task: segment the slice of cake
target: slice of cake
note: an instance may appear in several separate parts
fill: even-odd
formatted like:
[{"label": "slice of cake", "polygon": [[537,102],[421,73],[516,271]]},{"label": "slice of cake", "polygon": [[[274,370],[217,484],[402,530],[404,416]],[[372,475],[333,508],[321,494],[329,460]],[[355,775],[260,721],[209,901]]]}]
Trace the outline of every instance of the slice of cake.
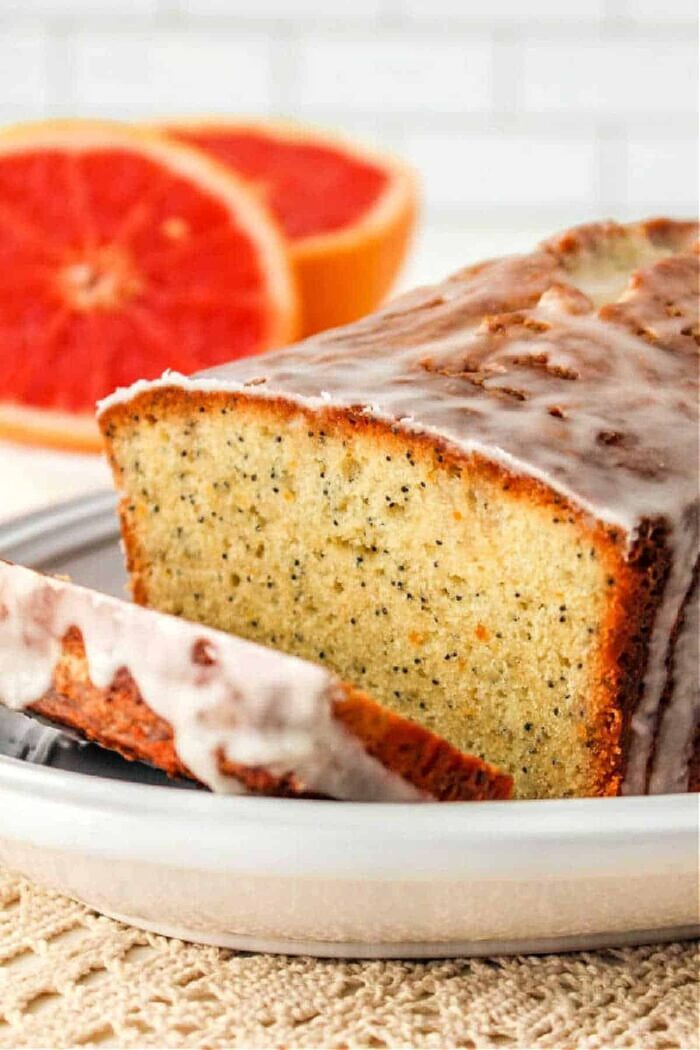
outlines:
[{"label": "slice of cake", "polygon": [[196,624],[170,617],[0,561],[0,701],[14,709],[26,709],[68,726],[130,758],[150,761],[170,774],[193,777],[217,791],[290,795],[309,794],[355,800],[461,800],[509,797],[512,780],[480,760],[463,755],[429,732],[386,710],[321,667]]},{"label": "slice of cake", "polygon": [[409,294],[355,325],[323,334],[294,347],[187,378],[171,374],[116,394],[101,405],[101,422],[119,491],[127,559],[136,601],[323,663],[398,714],[512,773],[520,797],[576,796],[685,790],[697,774],[697,643],[690,597],[698,565],[697,426],[698,262],[696,224],[658,220],[627,226],[608,223],[575,229],[544,243],[536,252],[475,265],[435,287]]}]

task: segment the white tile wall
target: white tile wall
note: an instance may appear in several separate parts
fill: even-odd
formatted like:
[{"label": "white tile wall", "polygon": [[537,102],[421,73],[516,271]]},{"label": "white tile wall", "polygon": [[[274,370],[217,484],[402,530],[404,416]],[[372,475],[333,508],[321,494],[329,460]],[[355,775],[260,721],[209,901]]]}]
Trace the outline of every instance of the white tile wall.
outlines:
[{"label": "white tile wall", "polygon": [[668,22],[691,23],[697,18],[698,10],[696,0],[653,0],[622,0],[620,6],[624,14],[631,19],[659,24]]},{"label": "white tile wall", "polygon": [[109,15],[142,15],[156,12],[159,0],[1,0],[0,11],[3,15],[46,16],[64,18],[73,18],[94,15],[98,17]]},{"label": "white tile wall", "polygon": [[697,0],[215,0],[0,0],[0,122],[59,114],[149,117],[155,114],[218,112],[279,113],[333,125],[402,151],[419,166],[425,181],[428,227],[420,243],[426,257],[472,258],[489,240],[498,246],[591,216],[697,212]]},{"label": "white tile wall", "polygon": [[48,93],[47,60],[48,41],[45,33],[40,30],[21,30],[0,37],[0,111],[5,110],[10,113],[41,114],[46,108]]},{"label": "white tile wall", "polygon": [[650,32],[648,40],[629,41],[605,38],[597,34],[574,42],[550,41],[525,43],[522,48],[522,87],[521,104],[524,111],[535,113],[564,113],[576,116],[587,113],[624,120],[627,115],[692,114],[697,106],[697,72],[697,46],[694,42],[662,37],[654,39]]},{"label": "white tile wall", "polygon": [[698,186],[698,153],[696,145],[693,141],[673,139],[666,140],[642,139],[631,139],[627,145],[626,198],[629,206],[647,212],[659,209],[658,186],[662,185],[668,188],[669,199],[678,204],[670,210],[678,211],[680,203],[695,189],[696,195]]},{"label": "white tile wall", "polygon": [[133,31],[79,32],[66,43],[70,57],[68,95],[72,111],[93,114],[109,113],[138,116],[189,111],[198,103],[204,109],[264,112],[270,109],[272,76],[271,43],[263,38],[237,34],[229,40],[212,30],[177,32],[171,30],[156,32],[140,28]]},{"label": "white tile wall", "polygon": [[300,102],[305,111],[374,113],[377,109],[388,115],[400,114],[408,118],[415,113],[428,118],[436,112],[451,116],[488,110],[491,98],[492,68],[492,42],[487,38],[474,41],[442,39],[437,47],[435,41],[406,38],[375,39],[370,38],[336,39],[310,36],[302,42],[300,58]]},{"label": "white tile wall", "polygon": [[524,135],[516,132],[507,135],[491,134],[440,135],[432,134],[411,135],[407,136],[407,154],[420,170],[433,172],[428,187],[428,203],[434,211],[462,208],[464,200],[478,201],[490,209],[505,208],[512,223],[520,209],[571,206],[573,211],[586,205],[595,192],[596,170],[596,148],[593,142],[560,139],[554,140],[537,135]]},{"label": "white tile wall", "polygon": [[406,13],[422,22],[431,22],[437,18],[457,20],[462,23],[493,24],[497,25],[545,23],[554,24],[563,23],[570,24],[602,18],[606,8],[605,0],[587,0],[583,3],[578,0],[493,0],[443,0],[438,4],[425,0],[389,0],[389,8],[400,15]]},{"label": "white tile wall", "polygon": [[349,2],[337,3],[332,0],[180,0],[179,10],[188,17],[199,17],[203,15],[225,15],[243,20],[262,21],[275,19],[295,23],[308,18],[310,28],[320,19],[327,23],[346,24],[350,22],[361,22],[368,18],[378,18],[386,8],[382,0],[353,0]]}]

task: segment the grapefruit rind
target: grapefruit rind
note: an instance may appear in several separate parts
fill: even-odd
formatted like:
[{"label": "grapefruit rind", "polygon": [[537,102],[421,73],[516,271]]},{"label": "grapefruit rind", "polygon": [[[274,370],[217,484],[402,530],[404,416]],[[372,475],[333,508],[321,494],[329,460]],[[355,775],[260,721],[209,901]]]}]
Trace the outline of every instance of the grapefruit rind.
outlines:
[{"label": "grapefruit rind", "polygon": [[94,415],[63,412],[51,409],[39,409],[0,400],[0,439],[8,440],[24,444],[53,448],[58,450],[76,452],[93,452],[101,450],[103,443]]}]

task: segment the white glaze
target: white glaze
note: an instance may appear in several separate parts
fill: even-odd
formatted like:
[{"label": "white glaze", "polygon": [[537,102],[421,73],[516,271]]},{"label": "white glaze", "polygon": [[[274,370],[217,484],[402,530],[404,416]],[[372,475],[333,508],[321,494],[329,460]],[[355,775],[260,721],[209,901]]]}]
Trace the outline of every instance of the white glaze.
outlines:
[{"label": "white glaze", "polygon": [[[217,753],[240,765],[263,766],[275,775],[294,774],[306,790],[342,799],[402,801],[426,798],[420,791],[367,754],[360,742],[332,716],[332,703],[340,684],[324,668],[217,631],[125,602],[0,561],[0,701],[17,710],[39,700],[50,687],[67,629],[77,626],[83,638],[91,681],[100,688],[108,688],[121,668],[127,668],[146,704],[173,727],[175,752],[196,777],[217,792],[240,793],[240,781],[219,771]],[[194,659],[196,647],[206,646],[207,664]]]},{"label": "white glaze", "polygon": [[[479,452],[514,471],[541,480],[599,520],[623,531],[628,551],[635,545],[644,518],[664,521],[672,569],[652,631],[642,699],[634,713],[624,791],[643,793],[664,689],[671,635],[689,586],[698,548],[697,486],[698,432],[696,348],[693,335],[698,323],[697,262],[691,247],[698,230],[690,224],[649,223],[634,227],[604,225],[582,229],[553,240],[531,255],[498,260],[459,274],[441,285],[413,292],[357,324],[322,334],[296,347],[214,368],[189,379],[170,373],[152,383],[140,383],[103,401],[100,412],[160,385],[195,391],[241,391],[258,398],[281,398],[320,412],[337,407],[349,408],[407,430],[437,436],[465,453]],[[675,734],[665,732],[655,750],[654,784],[687,781],[688,747],[678,748]]]}]

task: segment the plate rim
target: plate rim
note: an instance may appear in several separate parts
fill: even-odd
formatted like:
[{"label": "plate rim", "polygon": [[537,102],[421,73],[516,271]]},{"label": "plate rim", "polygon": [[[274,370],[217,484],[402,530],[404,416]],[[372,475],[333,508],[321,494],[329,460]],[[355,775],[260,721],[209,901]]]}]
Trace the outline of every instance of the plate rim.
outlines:
[{"label": "plate rim", "polygon": [[[174,810],[190,810],[192,816],[206,817],[215,806],[235,806],[253,821],[263,812],[279,810],[278,823],[283,823],[282,814],[309,814],[309,821],[316,824],[320,814],[329,814],[334,825],[346,814],[352,826],[362,813],[363,823],[369,812],[372,822],[384,823],[389,815],[399,810],[420,821],[426,813],[431,824],[440,823],[442,832],[449,832],[455,813],[469,812],[477,823],[484,823],[498,814],[501,831],[512,823],[515,829],[527,818],[537,818],[542,831],[558,835],[563,820],[576,816],[592,822],[605,817],[631,821],[631,829],[663,835],[680,831],[700,830],[700,797],[695,793],[671,793],[656,795],[552,799],[520,799],[440,802],[436,800],[395,802],[365,802],[328,799],[286,798],[240,794],[219,794],[206,790],[185,793],[171,791],[168,786],[114,780],[80,772],[35,765],[0,754],[0,786],[18,790],[14,779],[25,780],[34,798],[39,793],[56,801],[67,802],[90,800],[92,805],[107,812],[141,808],[144,793],[148,794],[148,809],[167,817]],[[650,826],[649,814],[659,819]],[[608,832],[619,833],[620,823]],[[124,795],[121,806],[117,794]]]},{"label": "plate rim", "polygon": [[7,757],[0,760],[0,793],[9,803],[0,807],[0,837],[41,847],[96,856],[230,873],[263,872],[279,877],[347,878],[415,882],[474,879],[522,879],[525,873],[538,880],[619,877],[621,866],[631,876],[684,876],[697,871],[700,834],[697,799],[691,794],[562,800],[520,800],[474,803],[366,803],[218,795],[208,792],[180,792],[158,786],[106,780],[80,773],[33,766]]}]

